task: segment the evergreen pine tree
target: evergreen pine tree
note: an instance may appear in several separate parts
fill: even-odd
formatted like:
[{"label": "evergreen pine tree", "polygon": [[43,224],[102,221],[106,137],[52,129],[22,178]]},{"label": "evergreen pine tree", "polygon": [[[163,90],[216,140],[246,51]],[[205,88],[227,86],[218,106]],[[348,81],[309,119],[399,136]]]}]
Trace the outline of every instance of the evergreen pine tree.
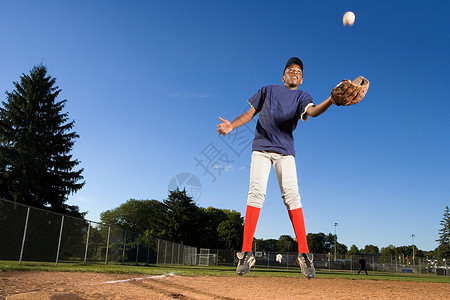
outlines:
[{"label": "evergreen pine tree", "polygon": [[192,197],[189,197],[184,188],[181,192],[177,186],[177,190],[169,191],[168,199],[163,200],[163,204],[167,211],[165,219],[165,224],[166,234],[165,238],[171,241],[188,245],[196,245],[200,242],[198,236],[201,231],[199,224],[200,210],[192,199]]},{"label": "evergreen pine tree", "polygon": [[444,216],[440,223],[442,227],[439,231],[439,240],[435,240],[441,244],[439,245],[449,245],[450,239],[450,211],[448,206],[447,205],[444,212]]},{"label": "evergreen pine tree", "polygon": [[434,251],[435,256],[438,258],[444,259],[442,258],[449,259],[450,257],[450,211],[448,206],[446,206],[443,218],[440,223],[442,227],[439,231],[439,239],[435,241],[439,242],[439,245]]},{"label": "evergreen pine tree", "polygon": [[70,206],[65,203],[69,194],[80,190],[84,184],[82,173],[83,169],[73,170],[80,162],[72,157],[70,153],[74,145],[75,139],[79,137],[76,132],[71,132],[74,126],[74,121],[69,121],[68,114],[62,112],[68,100],[56,101],[57,97],[62,90],[55,86],[56,79],[48,76],[46,66],[38,65],[31,70],[29,75],[22,74],[19,82],[13,82],[15,89],[11,92],[6,92],[7,99],[0,108],[0,197],[15,201],[36,207],[45,208],[62,213],[66,213],[80,217],[86,213],[80,213],[77,206]]}]

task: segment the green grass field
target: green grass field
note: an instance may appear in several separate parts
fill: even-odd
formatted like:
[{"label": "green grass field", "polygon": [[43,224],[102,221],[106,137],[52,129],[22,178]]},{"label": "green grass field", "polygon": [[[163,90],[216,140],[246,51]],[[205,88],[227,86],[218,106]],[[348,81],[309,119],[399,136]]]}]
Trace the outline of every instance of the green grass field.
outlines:
[{"label": "green grass field", "polygon": [[[57,267],[55,263],[29,262],[22,262],[22,266],[16,261],[0,261],[0,271],[42,271],[53,272],[57,271],[72,272],[116,273],[127,274],[160,275],[171,273],[180,276],[237,276],[234,267],[222,266],[159,266],[152,265],[148,266],[88,264],[78,263],[59,263]],[[388,272],[369,272],[369,275],[357,275],[356,271],[351,272],[347,271],[318,269],[316,278],[346,279],[351,280],[383,280],[406,281],[450,283],[450,276],[441,276],[422,274],[386,273]],[[299,270],[291,269],[268,269],[255,267],[247,276],[256,277],[260,276],[283,277],[300,277],[302,276]]]}]

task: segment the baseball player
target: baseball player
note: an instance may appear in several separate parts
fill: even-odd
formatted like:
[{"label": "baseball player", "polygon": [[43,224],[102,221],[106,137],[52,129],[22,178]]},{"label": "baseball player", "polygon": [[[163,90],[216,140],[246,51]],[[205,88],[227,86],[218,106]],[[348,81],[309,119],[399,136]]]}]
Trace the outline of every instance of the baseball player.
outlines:
[{"label": "baseball player", "polygon": [[269,85],[263,87],[249,99],[250,109],[232,122],[219,117],[222,122],[217,125],[217,131],[224,136],[234,129],[250,121],[255,115],[259,113],[252,149],[252,155],[250,171],[250,183],[245,216],[242,251],[237,253],[238,265],[236,270],[237,274],[242,275],[248,273],[256,261],[252,251],[252,243],[261,208],[264,202],[268,178],[272,164],[275,170],[278,180],[282,198],[293,226],[298,243],[298,262],[303,275],[308,278],[314,278],[315,272],[313,261],[313,256],[308,249],[304,219],[300,195],[298,191],[293,132],[297,126],[298,120],[307,121],[309,116],[316,117],[325,112],[332,104],[341,105],[347,105],[359,102],[367,91],[347,80],[343,81],[334,89],[330,97],[318,105],[314,104],[311,95],[297,88],[303,83],[303,63],[298,57],[292,57],[286,63],[282,77],[283,85]]}]

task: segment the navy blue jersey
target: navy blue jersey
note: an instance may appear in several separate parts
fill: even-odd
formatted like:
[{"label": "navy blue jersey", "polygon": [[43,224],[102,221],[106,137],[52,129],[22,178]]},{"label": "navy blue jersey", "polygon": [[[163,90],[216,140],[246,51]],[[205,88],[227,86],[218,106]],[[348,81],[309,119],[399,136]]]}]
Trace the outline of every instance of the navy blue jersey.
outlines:
[{"label": "navy blue jersey", "polygon": [[269,85],[262,88],[255,94],[248,101],[259,114],[259,118],[257,124],[255,132],[255,136],[252,147],[253,151],[273,151],[285,155],[291,155],[295,156],[293,133],[300,118],[305,121],[307,120],[306,108],[314,104],[312,98],[308,93],[301,90],[292,90],[283,85]]}]

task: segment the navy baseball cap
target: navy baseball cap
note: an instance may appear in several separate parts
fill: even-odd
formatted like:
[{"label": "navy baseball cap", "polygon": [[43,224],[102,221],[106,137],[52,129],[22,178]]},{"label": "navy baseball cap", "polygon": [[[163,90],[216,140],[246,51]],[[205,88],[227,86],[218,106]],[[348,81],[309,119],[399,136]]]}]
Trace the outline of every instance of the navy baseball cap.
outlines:
[{"label": "navy baseball cap", "polygon": [[283,74],[286,69],[287,68],[293,64],[295,64],[299,66],[302,72],[303,72],[303,63],[300,58],[295,57],[291,57],[287,62],[283,72]]}]

